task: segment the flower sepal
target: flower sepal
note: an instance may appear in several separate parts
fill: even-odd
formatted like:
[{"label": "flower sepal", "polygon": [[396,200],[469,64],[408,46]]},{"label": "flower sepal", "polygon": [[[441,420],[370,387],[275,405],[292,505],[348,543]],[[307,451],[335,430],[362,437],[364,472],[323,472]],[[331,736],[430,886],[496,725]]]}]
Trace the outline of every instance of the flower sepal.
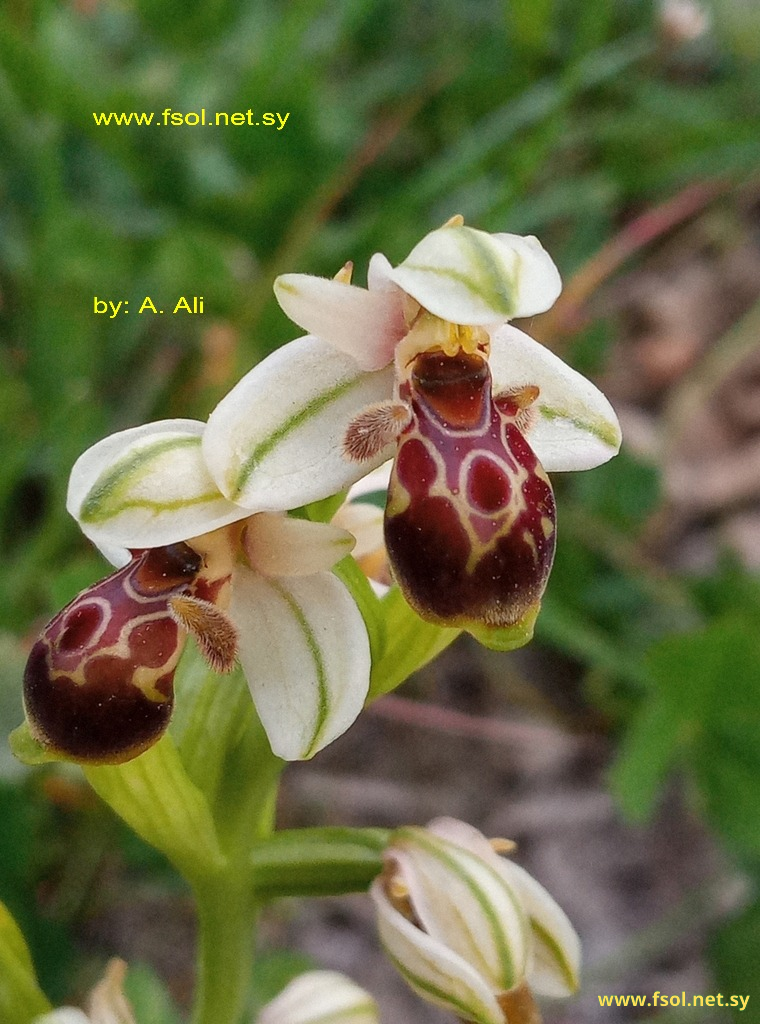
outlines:
[{"label": "flower sepal", "polygon": [[212,479],[201,452],[204,424],[193,420],[178,419],[153,422],[109,435],[86,450],[71,469],[66,507],[87,536],[98,546],[122,549],[149,548],[167,545],[218,529],[242,518],[241,507],[223,497]]}]

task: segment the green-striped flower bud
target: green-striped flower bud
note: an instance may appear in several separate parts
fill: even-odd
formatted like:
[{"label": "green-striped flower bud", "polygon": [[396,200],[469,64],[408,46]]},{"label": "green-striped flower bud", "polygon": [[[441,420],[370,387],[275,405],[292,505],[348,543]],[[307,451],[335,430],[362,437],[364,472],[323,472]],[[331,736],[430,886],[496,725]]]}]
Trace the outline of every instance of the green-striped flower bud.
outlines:
[{"label": "green-striped flower bud", "polygon": [[256,1024],[380,1024],[376,1003],[371,996],[347,977],[337,972],[324,970],[308,972],[296,978],[272,1001],[263,1008],[256,1020]]},{"label": "green-striped flower bud", "polygon": [[480,832],[454,819],[438,819],[426,829],[415,827],[398,829],[386,851],[386,871],[373,883],[372,894],[377,907],[381,940],[389,956],[411,987],[423,998],[456,1014],[460,1019],[477,1024],[537,1024],[541,1018],[532,993],[555,996],[568,995],[577,989],[581,944],[565,914],[543,888],[518,866],[502,858]]}]

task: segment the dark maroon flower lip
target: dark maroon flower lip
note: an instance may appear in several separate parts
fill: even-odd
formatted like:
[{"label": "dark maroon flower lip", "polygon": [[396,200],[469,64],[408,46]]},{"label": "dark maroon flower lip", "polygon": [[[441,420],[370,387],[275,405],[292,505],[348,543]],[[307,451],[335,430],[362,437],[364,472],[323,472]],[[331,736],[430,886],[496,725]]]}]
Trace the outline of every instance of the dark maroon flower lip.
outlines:
[{"label": "dark maroon flower lip", "polygon": [[208,612],[208,583],[203,577],[203,559],[190,545],[182,543],[138,552],[126,566],[81,593],[47,625],[33,647],[24,674],[24,705],[31,732],[50,752],[82,763],[113,764],[131,760],[158,740],[168,726],[173,707],[173,678],[190,626],[177,615],[172,604],[180,598],[201,612],[197,635],[207,636],[218,611]]},{"label": "dark maroon flower lip", "polygon": [[541,600],[554,558],[556,513],[552,488],[542,466],[519,428],[525,402],[536,400],[537,389],[525,388],[522,400],[501,404],[494,400],[488,365],[477,357],[426,353],[418,356],[402,395],[409,397],[411,420],[400,435],[386,506],[385,537],[392,572],[406,599],[422,618],[444,625],[502,628],[512,626],[526,619]]}]

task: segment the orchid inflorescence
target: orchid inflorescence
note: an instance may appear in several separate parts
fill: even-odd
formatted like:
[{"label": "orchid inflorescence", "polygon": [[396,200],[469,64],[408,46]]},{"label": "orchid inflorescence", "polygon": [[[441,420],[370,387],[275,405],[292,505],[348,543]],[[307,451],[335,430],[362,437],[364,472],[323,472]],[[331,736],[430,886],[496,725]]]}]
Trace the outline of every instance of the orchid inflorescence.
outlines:
[{"label": "orchid inflorescence", "polygon": [[[168,728],[174,701],[174,674],[189,635],[215,673],[242,668],[273,754],[284,760],[308,759],[348,729],[369,697],[397,686],[374,677],[383,612],[402,603],[432,655],[463,629],[488,646],[505,651],[529,641],[554,559],[557,511],[548,472],[594,468],[620,448],[620,428],[610,404],[594,385],[508,321],[548,310],[561,290],[558,269],[536,239],[474,230],[457,217],[426,236],[396,268],[380,253],[370,260],[367,289],[353,285],[351,263],[330,280],[288,273],[275,281],[275,295],[289,317],[310,333],[281,347],[249,372],[221,401],[205,423],[178,418],[116,432],[88,449],[73,466],[66,507],[118,571],[80,594],[47,625],[32,648],[24,679],[25,739],[45,756],[94,766],[126,763],[149,749]],[[577,988],[579,946],[569,922],[544,890],[466,825],[443,820],[425,829],[398,830],[387,848],[384,871],[373,887],[383,944],[412,988],[467,1020],[486,1023],[538,1021],[531,991],[562,996]],[[261,1023],[332,1018],[311,1016],[320,991],[342,1020],[376,1021],[375,1005],[361,990],[318,972],[262,1011]],[[384,515],[365,495],[386,490]],[[375,600],[381,625],[368,621],[369,600]]]},{"label": "orchid inflorescence", "polygon": [[194,635],[215,670],[229,670],[238,657],[275,753],[286,759],[309,757],[343,732],[357,716],[367,696],[370,662],[366,630],[350,591],[330,570],[353,547],[353,536],[338,526],[287,514],[342,491],[393,457],[385,517],[385,541],[392,577],[419,616],[440,625],[464,628],[493,646],[513,646],[529,639],[552,563],[555,543],[555,503],[546,471],[591,468],[615,454],[621,441],[617,421],[608,401],[591,383],[506,321],[546,310],[560,291],[558,270],[536,239],[472,230],[456,218],[425,237],[396,269],[379,253],[370,262],[367,290],[350,284],[350,266],[331,280],[291,274],[277,278],[275,292],[286,313],[312,333],[282,347],[247,374],[218,405],[207,422],[168,420],[122,431],[99,442],[81,456],[71,474],[67,506],[86,534],[114,562],[128,567],[80,595],[45,629],[33,650],[24,685],[29,726],[38,743],[75,761],[116,762],[135,756],[160,735],[170,718],[174,669],[187,633]]}]

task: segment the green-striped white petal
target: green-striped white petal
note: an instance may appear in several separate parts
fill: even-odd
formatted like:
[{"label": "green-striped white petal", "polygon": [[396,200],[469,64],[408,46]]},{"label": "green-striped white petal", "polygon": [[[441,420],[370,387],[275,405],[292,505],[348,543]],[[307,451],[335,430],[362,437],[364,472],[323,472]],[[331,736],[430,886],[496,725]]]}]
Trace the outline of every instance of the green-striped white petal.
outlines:
[{"label": "green-striped white petal", "polygon": [[533,958],[526,976],[532,990],[538,994],[553,997],[563,997],[571,995],[577,991],[580,985],[581,949],[580,940],[567,916],[546,890],[522,868],[514,862],[501,858],[501,870],[519,896],[530,923],[533,939]]},{"label": "green-striped white petal", "polygon": [[541,391],[535,405],[537,416],[525,436],[547,472],[591,469],[609,460],[620,450],[621,432],[615,412],[607,399],[598,388],[548,349],[511,325],[503,325],[491,335],[491,352],[489,360],[495,394],[521,385],[536,384]]},{"label": "green-striped white petal", "polygon": [[350,421],[367,406],[390,397],[393,386],[392,367],[370,373],[362,372],[355,361],[320,339],[306,336],[283,346],[248,373],[219,404],[210,416],[203,439],[204,457],[218,487],[228,499],[254,509],[274,511],[290,509],[338,493],[391,455],[391,451],[381,452],[375,461],[360,466],[344,457],[342,449],[344,435]]},{"label": "green-striped white petal", "polygon": [[453,323],[469,325],[490,325],[518,317],[530,316],[546,310],[554,303],[561,290],[561,280],[555,264],[535,237],[506,234],[491,234],[465,226],[447,226],[434,231],[423,238],[402,263],[388,274],[389,278],[434,315]]},{"label": "green-striped white petal", "polygon": [[290,982],[282,992],[262,1009],[255,1024],[379,1024],[378,1008],[374,1000],[367,992],[340,972],[323,970],[307,972]]},{"label": "green-striped white petal", "polygon": [[580,981],[581,947],[579,938],[567,916],[546,889],[522,868],[511,860],[499,855],[483,834],[467,823],[450,818],[439,818],[427,825],[429,831],[483,859],[499,872],[518,897],[530,924],[532,953],[526,975],[531,988],[539,994],[554,997],[568,996],[577,991]]},{"label": "green-striped white petal", "polygon": [[473,967],[441,941],[424,932],[393,907],[384,890],[381,877],[371,885],[370,893],[376,906],[380,939],[389,958],[408,984],[424,1000],[455,1014],[459,1019],[479,1024],[504,1024],[504,1015],[489,984]]},{"label": "green-striped white petal", "polygon": [[155,547],[182,541],[228,524],[249,515],[251,510],[242,509],[223,497],[206,468],[201,449],[202,423],[191,420],[178,419],[152,423],[110,435],[83,453],[72,468],[66,506],[88,537],[98,544],[123,548]]},{"label": "green-striped white petal", "polygon": [[347,588],[332,573],[322,572],[303,577],[270,579],[239,565],[234,573],[230,614],[240,633],[239,657],[260,718],[276,755],[287,760],[308,759],[340,735],[354,722],[363,706],[369,686],[370,660],[369,644],[365,624]]},{"label": "green-striped white petal", "polygon": [[398,874],[407,888],[413,909],[424,930],[470,964],[495,992],[510,990],[523,980],[528,957],[529,933],[527,919],[517,896],[502,874],[487,860],[422,828],[404,828],[396,832],[387,851],[398,865]]}]

